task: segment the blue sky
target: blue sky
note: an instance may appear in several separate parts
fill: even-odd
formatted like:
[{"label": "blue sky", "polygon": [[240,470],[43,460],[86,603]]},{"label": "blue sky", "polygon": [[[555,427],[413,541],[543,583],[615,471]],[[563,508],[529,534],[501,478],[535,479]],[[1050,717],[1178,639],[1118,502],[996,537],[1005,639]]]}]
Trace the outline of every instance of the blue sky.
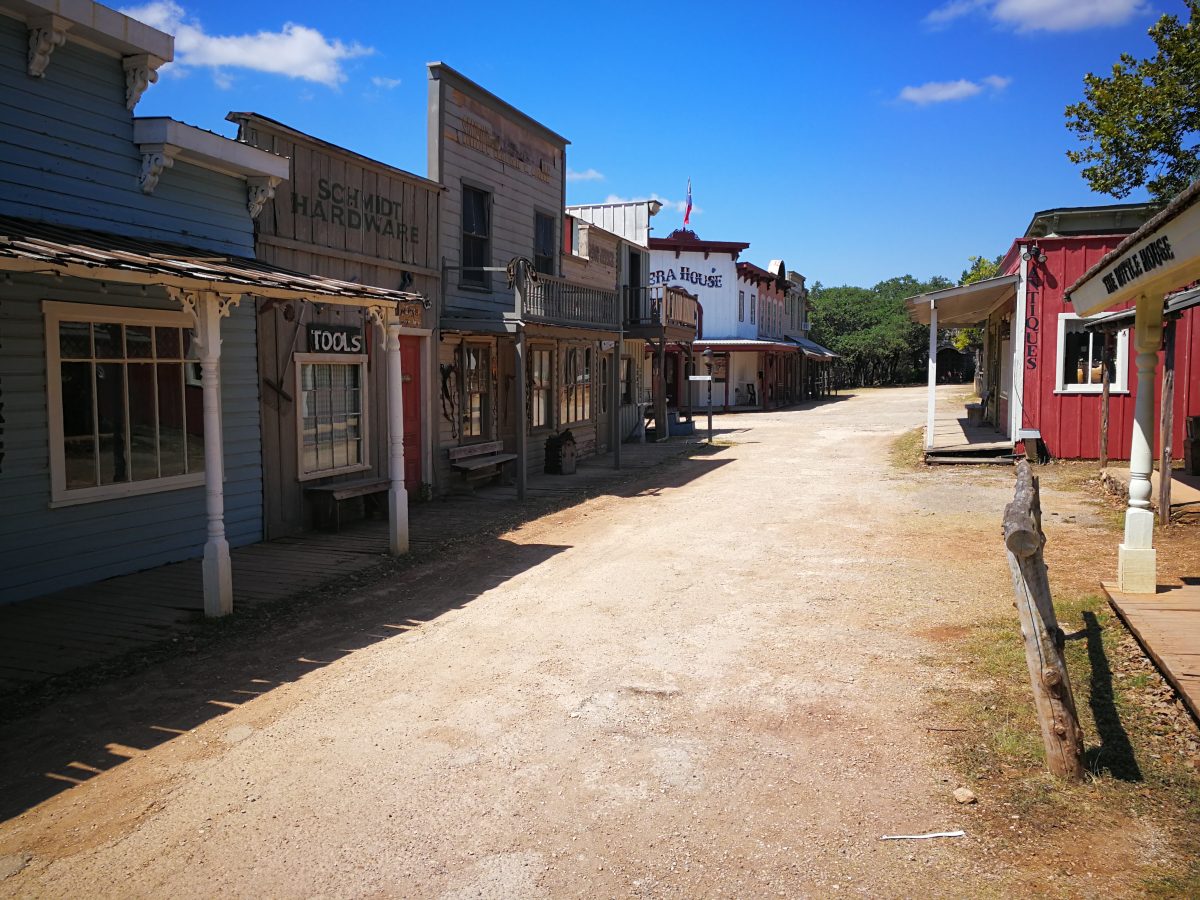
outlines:
[{"label": "blue sky", "polygon": [[972,0],[834,3],[540,4],[321,2],[159,0],[121,8],[177,35],[176,62],[142,98],[137,115],[166,115],[230,135],[229,110],[251,110],[417,174],[426,174],[426,61],[443,60],[570,140],[568,203],[658,196],[669,204],[653,221],[660,237],[682,224],[681,202],[690,176],[695,206],[691,225],[703,238],[751,242],[746,258],[763,265],[779,257],[813,281],[869,285],[898,274],[959,276],[970,255],[1003,253],[1038,209],[1117,202],[1091,192],[1063,152],[1076,144],[1064,125],[1063,108],[1081,98],[1083,74],[1108,72],[1122,51],[1141,57],[1154,52],[1146,30],[1165,11],[1187,18],[1182,0]]}]

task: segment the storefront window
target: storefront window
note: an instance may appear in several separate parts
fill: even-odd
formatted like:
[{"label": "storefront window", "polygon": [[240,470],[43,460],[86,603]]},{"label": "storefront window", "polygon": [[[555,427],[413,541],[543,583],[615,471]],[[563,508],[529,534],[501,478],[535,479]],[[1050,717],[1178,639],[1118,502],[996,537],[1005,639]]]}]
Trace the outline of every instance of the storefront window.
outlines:
[{"label": "storefront window", "polygon": [[204,468],[204,429],[199,365],[190,357],[194,338],[189,319],[179,313],[47,302],[45,306],[51,416],[52,503],[73,503],[185,486],[201,482]]},{"label": "storefront window", "polygon": [[[1086,321],[1078,318],[1072,314],[1062,314],[1059,319],[1059,345],[1057,372],[1059,390],[1069,392],[1098,392],[1102,390],[1104,370],[1103,357],[1105,335],[1086,330]],[[1119,333],[1114,342],[1114,354],[1108,361],[1108,372],[1111,390],[1124,392],[1127,388],[1128,330]]]},{"label": "storefront window", "polygon": [[486,438],[490,432],[491,387],[490,346],[478,344],[464,344],[463,349],[463,426],[462,433],[464,438]]},{"label": "storefront window", "polygon": [[355,356],[344,358],[304,354],[297,354],[297,367],[299,379],[300,478],[315,478],[367,468],[365,413],[364,358]]},{"label": "storefront window", "polygon": [[591,419],[591,348],[571,347],[564,352],[562,391],[560,397],[560,425],[567,425]]},{"label": "storefront window", "polygon": [[620,386],[621,402],[622,405],[631,405],[634,401],[633,393],[634,389],[633,374],[633,361],[631,357],[622,357],[621,362]]},{"label": "storefront window", "polygon": [[552,382],[553,364],[553,350],[534,348],[530,353],[529,374],[530,408],[530,428],[535,429],[548,428],[552,426],[552,418],[553,386]]}]

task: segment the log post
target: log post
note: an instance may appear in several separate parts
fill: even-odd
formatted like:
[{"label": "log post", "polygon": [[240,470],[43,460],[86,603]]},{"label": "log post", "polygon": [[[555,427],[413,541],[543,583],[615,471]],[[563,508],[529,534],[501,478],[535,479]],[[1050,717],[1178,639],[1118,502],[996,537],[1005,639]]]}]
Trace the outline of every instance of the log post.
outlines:
[{"label": "log post", "polygon": [[1042,531],[1039,486],[1027,460],[1021,460],[1018,465],[1014,499],[1004,510],[1003,532],[1037,714],[1045,748],[1048,768],[1057,777],[1073,780],[1082,779],[1082,737],[1063,653],[1062,633],[1057,622],[1042,552],[1045,541]]},{"label": "log post", "polygon": [[1161,525],[1169,525],[1171,520],[1171,498],[1172,476],[1174,385],[1175,371],[1176,320],[1170,319],[1164,325],[1164,355],[1160,417],[1159,502],[1159,520]]}]

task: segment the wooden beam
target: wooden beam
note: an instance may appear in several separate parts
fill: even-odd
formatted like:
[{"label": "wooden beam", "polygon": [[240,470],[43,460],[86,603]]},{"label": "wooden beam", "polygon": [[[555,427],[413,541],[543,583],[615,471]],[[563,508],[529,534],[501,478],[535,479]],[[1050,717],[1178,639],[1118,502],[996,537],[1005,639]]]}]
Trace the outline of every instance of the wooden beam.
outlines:
[{"label": "wooden beam", "polygon": [[1159,519],[1161,524],[1170,525],[1171,517],[1172,455],[1176,328],[1176,319],[1171,319],[1164,324],[1164,357],[1161,399],[1160,421],[1159,498]]},{"label": "wooden beam", "polygon": [[1113,358],[1113,346],[1115,339],[1115,335],[1106,331],[1103,336],[1102,367],[1101,422],[1099,452],[1099,465],[1102,470],[1108,466],[1108,449],[1110,414],[1111,383],[1109,366]]}]

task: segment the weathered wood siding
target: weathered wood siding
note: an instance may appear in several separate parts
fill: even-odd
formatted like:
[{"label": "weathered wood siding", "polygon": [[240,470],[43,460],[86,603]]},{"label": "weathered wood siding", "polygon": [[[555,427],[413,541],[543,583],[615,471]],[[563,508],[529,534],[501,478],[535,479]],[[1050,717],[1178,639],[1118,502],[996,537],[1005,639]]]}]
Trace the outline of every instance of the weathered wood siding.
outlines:
[{"label": "weathered wood siding", "polygon": [[[450,266],[461,266],[462,192],[463,183],[491,193],[490,266],[505,266],[515,256],[533,257],[535,212],[553,217],[556,231],[555,248],[560,248],[565,185],[565,142],[481,89],[444,68],[431,70],[429,86],[429,176],[444,185],[441,224],[441,252]],[[501,273],[490,276],[491,290],[460,287],[459,272],[450,272],[444,287],[445,307],[442,315],[498,317],[513,305],[513,295]]]},{"label": "weathered wood siding", "polygon": [[246,211],[246,182],[180,162],[165,171],[153,195],[143,194],[138,185],[141,155],[133,140],[133,118],[125,107],[124,74],[121,61],[71,40],[56,50],[42,79],[27,74],[28,31],[23,23],[0,14],[0,214],[164,240],[246,256],[254,255],[251,223]]},{"label": "weathered wood siding", "polygon": [[[143,298],[138,290],[111,285],[102,296],[90,282],[67,278],[56,284],[33,276],[14,276],[14,283],[0,288],[0,383],[3,387],[4,452],[0,473],[0,603],[12,601],[201,554],[206,536],[204,486],[199,486],[51,509],[45,339],[41,300],[49,300],[159,309],[178,309],[154,288]],[[222,402],[225,461],[225,521],[229,543],[235,547],[262,539],[261,466],[258,383],[255,361],[255,311],[247,300],[222,322]]]}]

